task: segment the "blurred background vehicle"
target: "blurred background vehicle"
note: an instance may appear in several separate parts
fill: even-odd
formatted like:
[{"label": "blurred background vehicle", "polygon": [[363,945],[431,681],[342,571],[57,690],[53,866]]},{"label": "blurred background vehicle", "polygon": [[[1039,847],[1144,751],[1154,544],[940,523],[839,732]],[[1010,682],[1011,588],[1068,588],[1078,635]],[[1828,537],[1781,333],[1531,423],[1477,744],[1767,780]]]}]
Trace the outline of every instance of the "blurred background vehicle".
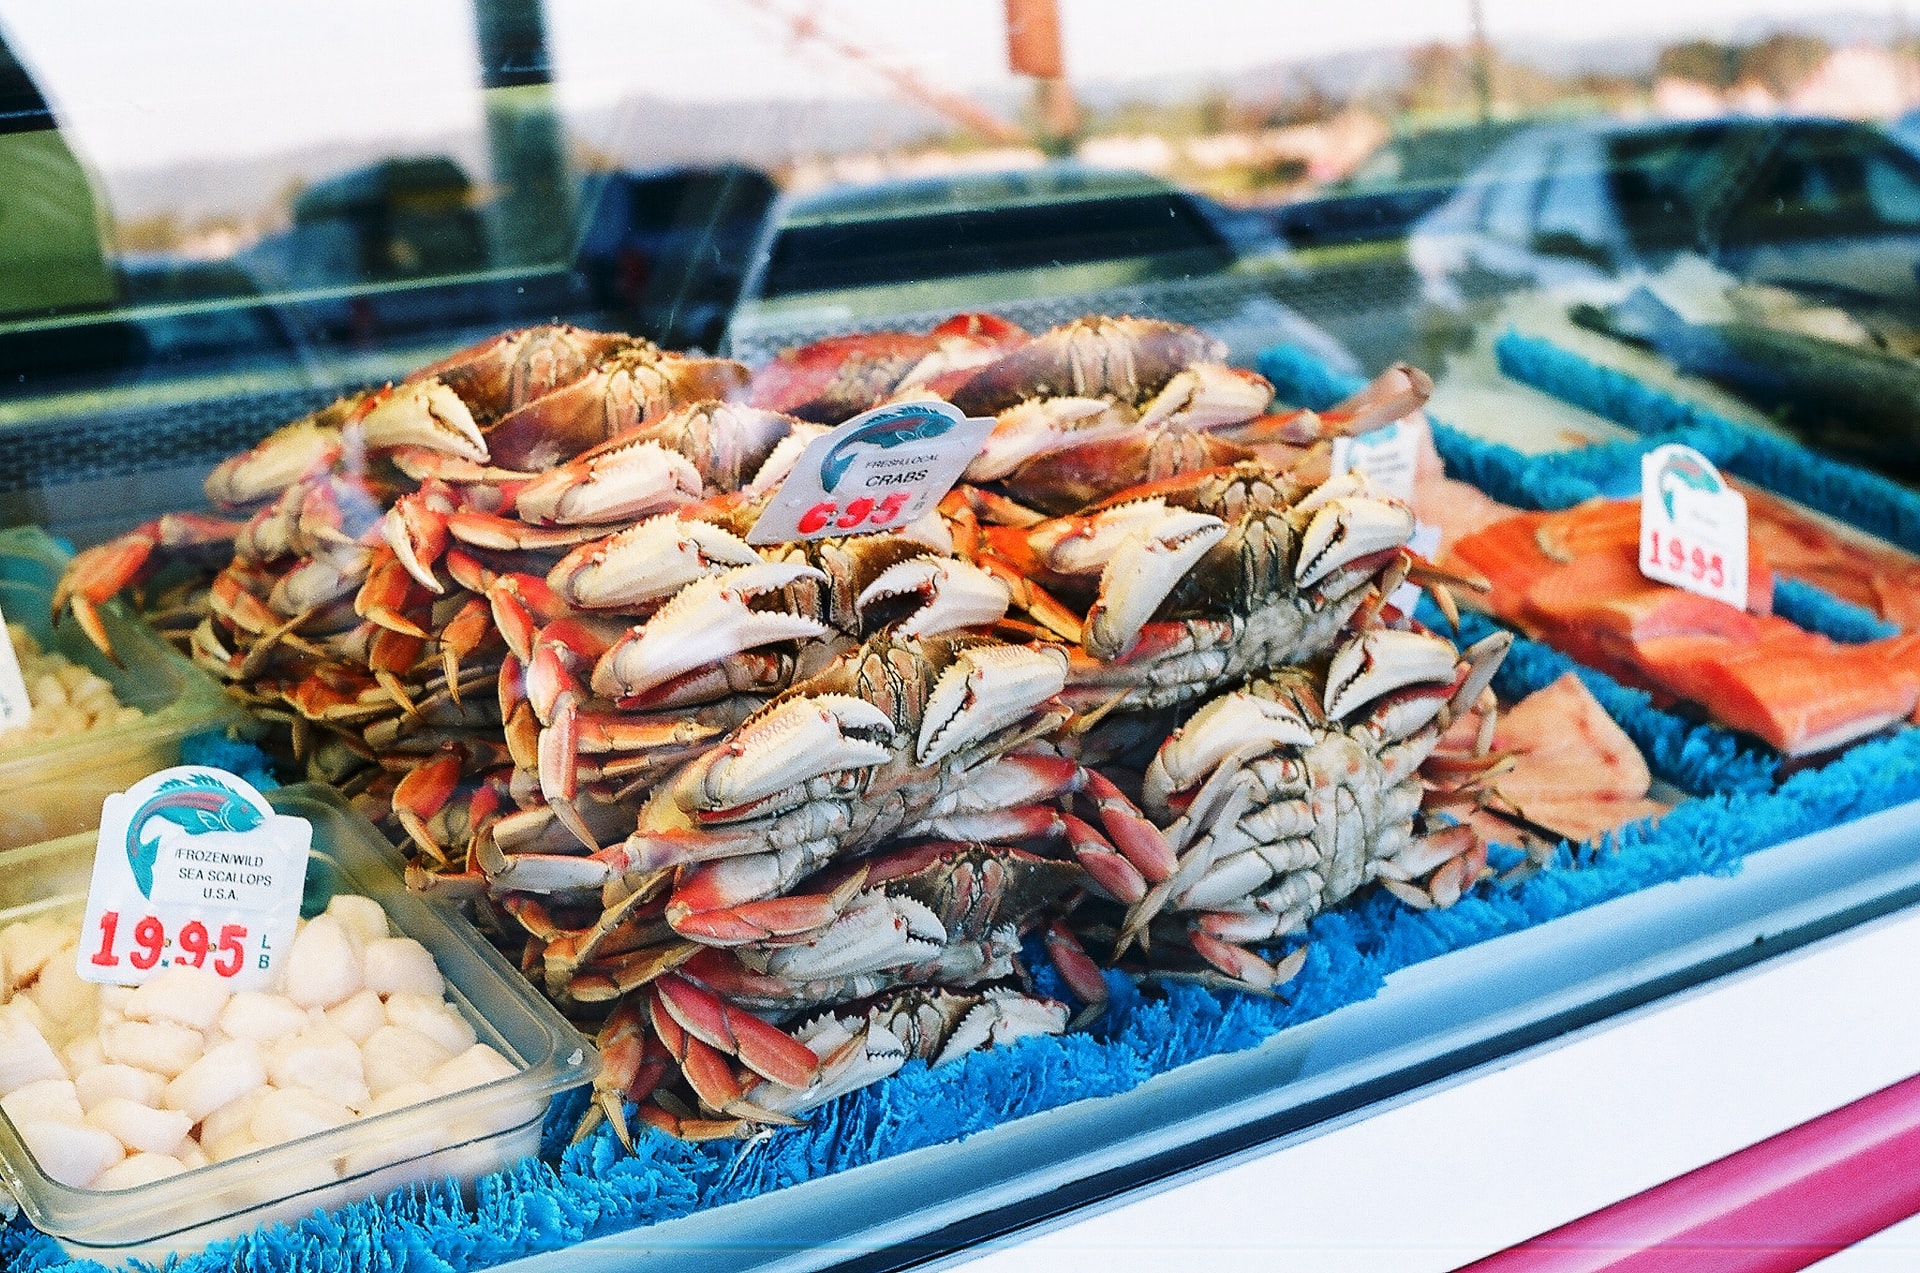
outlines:
[{"label": "blurred background vehicle", "polygon": [[631,314],[627,324],[666,345],[717,349],[741,287],[751,252],[777,191],[766,173],[734,163],[710,168],[667,169],[648,173],[606,172],[587,176],[580,205],[588,209],[574,254],[574,268],[585,278],[595,308],[612,315]]},{"label": "blurred background vehicle", "polygon": [[1429,301],[1458,308],[1473,300],[1526,288],[1555,288],[1663,268],[1677,253],[1696,252],[1727,271],[1748,279],[1837,289],[1902,301],[1920,300],[1920,159],[1876,127],[1836,119],[1720,119],[1659,123],[1596,121],[1531,128],[1512,137],[1485,160],[1451,198],[1416,223],[1407,250]]},{"label": "blurred background vehicle", "polygon": [[1348,175],[1303,198],[1257,209],[1275,233],[1295,247],[1304,250],[1404,239],[1415,223],[1454,194],[1492,149],[1528,126],[1523,120],[1488,120],[1421,130],[1392,137]]},{"label": "blurred background vehicle", "polygon": [[[841,0],[746,0],[671,8],[671,22],[569,0],[436,0],[343,18],[314,0],[208,48],[136,5],[118,11],[111,42],[78,12],[0,1],[0,428],[20,475],[0,480],[0,516],[45,520],[35,489],[154,472],[187,451],[222,452],[349,387],[382,380],[504,327],[563,320],[756,358],[834,328],[928,325],[961,308],[996,307],[1034,329],[1096,309],[1159,314],[1209,327],[1242,359],[1281,339],[1369,371],[1404,357],[1436,368],[1494,297],[1655,268],[1683,249],[1745,278],[1786,280],[1837,305],[1915,305],[1920,168],[1900,136],[1920,102],[1920,49],[1899,22],[1812,0],[1790,20],[1754,4],[1725,19],[1627,0],[1611,36],[1562,15],[1498,14],[1490,31],[1473,5],[1403,12],[1362,0],[1290,26],[1223,4],[1167,20],[1144,0],[1061,0],[1053,23],[1029,21],[1029,1],[912,15]],[[146,491],[124,482],[102,497],[115,506]],[[1095,38],[1129,23],[1152,39]],[[647,75],[622,50],[649,47]]]},{"label": "blurred background vehicle", "polygon": [[1357,366],[1345,350],[1273,299],[1268,289],[1291,265],[1286,246],[1255,224],[1146,174],[1058,163],[1031,170],[897,181],[790,196],[778,202],[755,251],[727,333],[726,349],[750,361],[830,332],[932,321],[959,311],[990,309],[1036,330],[1093,311],[1134,312],[1200,325],[1227,341],[1232,355],[1246,362],[1282,331],[1311,345],[1342,366]]}]

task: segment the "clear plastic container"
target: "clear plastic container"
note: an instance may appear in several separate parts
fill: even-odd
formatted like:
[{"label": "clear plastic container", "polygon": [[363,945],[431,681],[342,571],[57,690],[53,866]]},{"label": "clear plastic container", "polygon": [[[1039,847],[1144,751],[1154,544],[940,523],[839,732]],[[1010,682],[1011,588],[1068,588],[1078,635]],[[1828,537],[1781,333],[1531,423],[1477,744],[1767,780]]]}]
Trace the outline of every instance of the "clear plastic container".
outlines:
[{"label": "clear plastic container", "polygon": [[[590,1082],[599,1069],[599,1054],[465,920],[406,891],[399,854],[331,789],[304,784],[270,793],[275,809],[309,819],[315,828],[304,910],[314,914],[338,891],[377,899],[398,931],[425,944],[442,970],[450,1000],[486,1042],[519,1068],[513,1076],[132,1189],[104,1192],[62,1186],[42,1172],[4,1114],[0,1114],[0,1178],[32,1222],[75,1255],[113,1265],[136,1258],[158,1262],[169,1251],[188,1252],[259,1225],[378,1196],[416,1182],[454,1178],[466,1183],[537,1152],[544,1115],[553,1094]],[[64,918],[83,909],[96,838],[85,833],[0,856],[0,926],[39,915]],[[316,1185],[305,1185],[317,1163],[340,1163],[351,1156],[389,1161]],[[442,1142],[442,1148],[415,1150],[423,1142]]]},{"label": "clear plastic container", "polygon": [[75,622],[52,625],[50,605],[55,585],[71,556],[37,527],[0,531],[0,610],[8,622],[23,624],[45,648],[58,651],[110,681],[120,703],[141,708],[141,720],[26,745],[0,748],[0,851],[49,840],[97,827],[102,800],[153,772],[177,763],[182,738],[244,718],[239,709],[216,682],[116,602],[101,611],[121,666],[117,666],[93,646]]}]

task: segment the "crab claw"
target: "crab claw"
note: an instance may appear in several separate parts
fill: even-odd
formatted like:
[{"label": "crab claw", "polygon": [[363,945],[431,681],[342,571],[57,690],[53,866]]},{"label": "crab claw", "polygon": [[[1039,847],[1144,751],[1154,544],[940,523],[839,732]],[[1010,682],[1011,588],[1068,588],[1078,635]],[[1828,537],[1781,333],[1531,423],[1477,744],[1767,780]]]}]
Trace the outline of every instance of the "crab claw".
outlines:
[{"label": "crab claw", "polygon": [[1089,611],[1083,637],[1083,647],[1094,657],[1109,660],[1119,658],[1136,642],[1143,627],[1184,576],[1227,533],[1225,522],[1208,514],[1170,509],[1149,533],[1137,533],[1123,540],[1103,568],[1098,599]]},{"label": "crab claw", "polygon": [[625,1119],[625,1101],[646,1099],[664,1076],[668,1057],[661,1048],[649,1046],[648,1022],[638,998],[627,998],[618,1003],[595,1039],[602,1058],[602,1068],[593,1085],[594,1102],[573,1135],[575,1144],[587,1137],[602,1120],[610,1123],[617,1138],[631,1152],[633,1148],[632,1134]]},{"label": "crab claw", "polygon": [[822,694],[799,697],[777,704],[738,728],[731,742],[711,754],[699,784],[706,809],[720,811],[736,809],[764,799],[787,788],[833,772],[884,763],[891,754],[886,742],[895,731],[890,717],[879,706],[849,695]]},{"label": "crab claw", "polygon": [[1167,427],[1204,432],[1249,420],[1264,412],[1273,399],[1273,386],[1259,374],[1213,362],[1196,363],[1174,376],[1141,411],[1139,426],[1151,428]]},{"label": "crab claw", "polygon": [[592,670],[593,691],[611,698],[631,698],[693,670],[713,664],[744,651],[786,640],[808,640],[826,634],[828,626],[813,617],[780,610],[753,610],[751,600],[808,578],[825,583],[826,576],[815,568],[792,562],[759,562],[688,584],[646,624],[637,627],[607,650]]},{"label": "crab claw", "polygon": [[1310,747],[1314,739],[1311,726],[1290,704],[1238,690],[1209,701],[1169,735],[1156,752],[1143,778],[1142,797],[1147,808],[1166,811],[1174,794],[1187,790],[1222,768],[1236,768],[1235,760],[1251,757],[1280,746]]},{"label": "crab claw", "polygon": [[367,447],[386,448],[416,446],[480,463],[489,461],[488,445],[465,402],[436,377],[402,384],[382,392],[358,423]]},{"label": "crab claw", "polygon": [[71,562],[56,585],[50,607],[56,620],[70,605],[75,618],[94,645],[118,663],[98,607],[141,574],[158,543],[155,535],[139,530],[83,551]]},{"label": "crab claw", "polygon": [[662,514],[606,538],[578,546],[561,559],[547,575],[547,584],[570,604],[585,609],[607,609],[648,605],[670,597],[695,580],[731,568],[759,563],[762,557],[741,538],[717,525]]},{"label": "crab claw", "polygon": [[410,770],[395,787],[391,797],[391,807],[394,815],[412,840],[422,851],[438,861],[445,862],[448,856],[430,833],[426,823],[453,798],[466,761],[465,751],[456,743],[448,742],[436,754]]},{"label": "crab claw", "polygon": [[1299,947],[1277,964],[1270,964],[1241,947],[1220,939],[1197,927],[1187,935],[1193,950],[1210,964],[1246,988],[1267,993],[1291,980],[1305,964],[1306,947]]},{"label": "crab claw", "polygon": [[736,1073],[725,1052],[686,1028],[675,1018],[656,990],[650,1001],[650,1021],[654,1034],[704,1108],[738,1118],[772,1117],[773,1121],[788,1122],[792,1120],[747,1102],[745,1077]]},{"label": "crab claw", "polygon": [[1430,399],[1434,387],[1431,377],[1419,369],[1404,363],[1396,363],[1381,373],[1360,390],[1325,413],[1325,418],[1343,423],[1342,432],[1357,434],[1364,433],[1401,418],[1423,406]]},{"label": "crab claw", "polygon": [[1470,646],[1461,656],[1469,668],[1468,674],[1455,689],[1448,703],[1449,711],[1457,717],[1479,699],[1499,669],[1512,646],[1513,633],[1500,629]]},{"label": "crab claw", "polygon": [[724,1053],[738,1058],[747,1068],[766,1079],[797,1091],[807,1088],[819,1075],[821,1061],[811,1050],[790,1035],[744,1010],[734,1008],[677,974],[668,973],[654,983],[658,1003],[666,1015],[696,1039]]},{"label": "crab claw", "polygon": [[1025,719],[1034,707],[1064,690],[1068,663],[1064,650],[1006,645],[984,645],[963,650],[938,678],[928,698],[916,744],[916,760],[930,766],[1001,729]]},{"label": "crab claw", "polygon": [[229,543],[247,527],[245,523],[194,513],[170,513],[106,542],[84,550],[71,561],[55,585],[49,608],[55,623],[69,605],[85,633],[102,652],[118,663],[98,607],[145,574],[155,563],[155,551]]},{"label": "crab claw", "polygon": [[929,1060],[930,1067],[938,1067],[977,1049],[1009,1043],[1017,1039],[1042,1035],[1057,1035],[1066,1029],[1066,1007],[1058,1002],[1030,997],[1008,989],[991,989],[955,1025],[940,1051]]},{"label": "crab claw", "polygon": [[1341,568],[1371,555],[1403,547],[1413,535],[1414,517],[1410,508],[1398,501],[1362,494],[1335,496],[1318,505],[1303,534],[1294,572],[1297,585],[1303,589],[1320,582]]},{"label": "crab claw", "polygon": [[436,595],[444,594],[444,586],[435,576],[432,568],[445,552],[448,541],[447,518],[455,506],[451,491],[436,480],[431,480],[418,490],[399,497],[383,516],[381,534],[410,576]]},{"label": "crab claw", "polygon": [[1327,673],[1323,707],[1331,718],[1341,719],[1360,706],[1390,692],[1418,683],[1440,682],[1450,687],[1456,671],[1457,651],[1444,639],[1421,633],[1391,629],[1372,629],[1347,642],[1335,652]]},{"label": "crab claw", "polygon": [[540,525],[612,522],[631,520],[677,507],[699,498],[703,489],[701,477],[689,459],[652,441],[638,442],[616,439],[532,479],[519,490],[514,509],[523,520]]},{"label": "crab claw", "polygon": [[251,449],[218,463],[206,477],[203,488],[209,502],[224,508],[241,508],[278,495],[308,477],[326,470],[340,454],[341,435],[336,415],[343,417],[360,403],[358,394],[277,430]]},{"label": "crab claw", "polygon": [[896,563],[883,572],[859,596],[855,605],[864,617],[867,610],[885,598],[919,595],[923,603],[894,627],[901,636],[919,637],[990,624],[1004,617],[1011,600],[1010,590],[987,571],[957,559],[924,555]]}]

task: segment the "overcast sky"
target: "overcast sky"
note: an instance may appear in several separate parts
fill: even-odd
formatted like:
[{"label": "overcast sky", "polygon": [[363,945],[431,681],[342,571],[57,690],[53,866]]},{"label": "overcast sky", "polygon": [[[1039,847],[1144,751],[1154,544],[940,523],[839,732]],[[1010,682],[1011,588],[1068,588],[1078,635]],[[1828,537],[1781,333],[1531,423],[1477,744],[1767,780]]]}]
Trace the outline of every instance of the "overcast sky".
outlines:
[{"label": "overcast sky", "polygon": [[[427,135],[475,125],[480,119],[471,6],[457,0],[0,0],[0,23],[94,163],[111,169],[156,166],[180,159],[273,152],[335,139]],[[878,82],[827,53],[794,43],[778,22],[743,0],[548,0],[550,38],[563,107],[594,107],[645,94],[690,101],[877,95]],[[1070,76],[1086,80],[1226,71],[1331,52],[1465,38],[1467,0],[1061,0]],[[1001,0],[769,0],[789,12],[804,7],[835,30],[924,73],[941,86],[976,90],[1007,85]],[[1493,39],[1711,35],[1825,14],[1891,15],[1896,5],[1852,0],[1623,0],[1576,5],[1557,0],[1484,0]]]}]

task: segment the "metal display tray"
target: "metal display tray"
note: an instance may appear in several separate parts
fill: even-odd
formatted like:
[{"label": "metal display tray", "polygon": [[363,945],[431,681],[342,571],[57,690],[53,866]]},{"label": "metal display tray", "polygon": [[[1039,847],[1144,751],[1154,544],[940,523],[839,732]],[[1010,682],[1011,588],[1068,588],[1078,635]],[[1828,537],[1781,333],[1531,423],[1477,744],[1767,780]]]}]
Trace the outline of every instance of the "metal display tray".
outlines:
[{"label": "metal display tray", "polygon": [[1751,854],[1732,877],[1701,876],[1666,883],[1412,966],[1390,977],[1378,996],[1282,1032],[1254,1050],[1190,1063],[1122,1095],[1082,1101],[996,1127],[959,1143],[936,1146],[657,1225],[614,1234],[503,1266],[518,1273],[680,1270],[694,1256],[703,1270],[769,1273],[833,1268],[867,1273],[944,1264],[961,1255],[1247,1156],[1315,1135],[1575,1031],[1920,901],[1920,801]]}]

